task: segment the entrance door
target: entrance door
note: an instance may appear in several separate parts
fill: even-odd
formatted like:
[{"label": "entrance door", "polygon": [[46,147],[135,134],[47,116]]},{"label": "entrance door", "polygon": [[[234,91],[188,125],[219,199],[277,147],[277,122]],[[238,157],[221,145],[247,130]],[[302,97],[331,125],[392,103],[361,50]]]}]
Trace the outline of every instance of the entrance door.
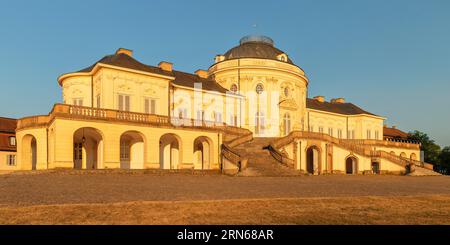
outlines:
[{"label": "entrance door", "polygon": [[353,162],[352,158],[348,158],[346,161],[346,174],[353,174]]},{"label": "entrance door", "polygon": [[372,173],[377,174],[381,173],[380,172],[379,163],[377,162],[372,162],[371,165]]}]

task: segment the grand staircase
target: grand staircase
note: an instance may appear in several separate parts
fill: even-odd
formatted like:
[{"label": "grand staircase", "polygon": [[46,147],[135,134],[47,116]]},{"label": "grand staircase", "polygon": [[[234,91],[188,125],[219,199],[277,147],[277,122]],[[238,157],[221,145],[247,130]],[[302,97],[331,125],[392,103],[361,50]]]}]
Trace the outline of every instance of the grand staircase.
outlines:
[{"label": "grand staircase", "polygon": [[[337,146],[364,156],[382,158],[405,167],[414,163],[414,171],[407,174],[416,176],[433,175],[441,175],[430,169],[430,165],[422,162],[396,156],[383,151],[372,151],[360,144],[356,144],[350,141],[337,139],[330,136],[316,133],[302,132],[295,132],[287,136],[279,138],[266,138],[262,137],[256,138],[246,135],[240,139],[242,143],[236,141],[229,145],[229,153],[233,152],[235,161],[238,159],[248,159],[246,166],[240,166],[240,170],[237,175],[240,176],[291,176],[302,175],[302,172],[294,170],[291,164],[283,164],[274,157],[282,155],[273,149],[291,142],[292,138],[316,138],[320,140],[324,140],[336,144]],[[266,149],[270,145],[271,152]]]},{"label": "grand staircase", "polygon": [[277,138],[254,138],[251,141],[244,143],[233,148],[234,151],[238,153],[242,157],[247,158],[248,160],[247,168],[238,173],[238,176],[292,176],[301,175],[300,172],[281,164],[273,158],[268,150],[264,149],[267,146]]}]

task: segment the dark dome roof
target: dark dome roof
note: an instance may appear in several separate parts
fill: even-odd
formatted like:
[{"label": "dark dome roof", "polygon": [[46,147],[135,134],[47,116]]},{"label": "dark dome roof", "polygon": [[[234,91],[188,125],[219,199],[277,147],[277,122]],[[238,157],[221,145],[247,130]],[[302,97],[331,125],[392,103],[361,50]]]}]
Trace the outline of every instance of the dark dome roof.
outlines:
[{"label": "dark dome roof", "polygon": [[[227,51],[224,55],[226,60],[230,59],[243,58],[256,58],[267,59],[278,60],[277,56],[286,52],[284,52],[274,47],[273,41],[269,37],[261,36],[246,36],[240,40],[240,45],[233,48]],[[293,63],[288,56],[287,63],[293,64]]]}]

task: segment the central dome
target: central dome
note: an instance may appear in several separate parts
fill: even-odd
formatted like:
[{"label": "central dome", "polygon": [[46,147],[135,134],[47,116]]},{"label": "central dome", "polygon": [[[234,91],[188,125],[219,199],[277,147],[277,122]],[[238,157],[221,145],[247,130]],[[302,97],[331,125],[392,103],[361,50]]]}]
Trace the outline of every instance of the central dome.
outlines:
[{"label": "central dome", "polygon": [[[233,48],[227,51],[224,55],[224,60],[243,58],[256,58],[276,60],[280,61],[279,56],[286,53],[274,47],[274,43],[272,39],[268,37],[264,36],[256,36],[252,35],[250,36],[246,36],[240,39],[240,45]],[[294,63],[288,58],[287,58],[286,62],[292,64]]]}]

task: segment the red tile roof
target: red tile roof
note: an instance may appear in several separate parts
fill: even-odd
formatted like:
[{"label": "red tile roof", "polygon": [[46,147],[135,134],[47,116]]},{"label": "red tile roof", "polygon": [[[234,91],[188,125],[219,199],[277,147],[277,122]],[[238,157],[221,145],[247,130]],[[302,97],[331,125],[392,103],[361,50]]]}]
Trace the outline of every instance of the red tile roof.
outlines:
[{"label": "red tile roof", "polygon": [[378,116],[374,114],[366,111],[355,105],[351,103],[339,103],[325,102],[327,101],[321,102],[315,99],[307,98],[306,102],[306,106],[307,108],[317,110],[330,112],[339,114],[350,115],[366,114],[376,116]]},{"label": "red tile roof", "polygon": [[17,123],[17,119],[8,118],[2,117],[0,117],[0,132],[16,133],[15,132],[15,131]]},{"label": "red tile roof", "polygon": [[194,88],[194,83],[201,83],[204,90],[220,92],[221,93],[226,93],[228,90],[224,88],[215,81],[211,79],[202,78],[195,74],[188,73],[174,70],[172,71],[165,71],[158,67],[151,66],[141,63],[132,57],[126,54],[122,53],[110,55],[104,57],[91,66],[77,72],[88,72],[92,71],[96,64],[100,63],[125,68],[168,76],[176,78],[171,82],[174,84]]},{"label": "red tile roof", "polygon": [[408,133],[406,133],[396,128],[391,128],[384,126],[383,129],[383,134],[385,138],[390,138],[407,139],[408,137]]},{"label": "red tile roof", "polygon": [[15,134],[13,133],[4,133],[0,132],[0,151],[8,151],[15,152],[16,150],[16,146],[14,146],[10,145],[10,137],[15,137]]}]

